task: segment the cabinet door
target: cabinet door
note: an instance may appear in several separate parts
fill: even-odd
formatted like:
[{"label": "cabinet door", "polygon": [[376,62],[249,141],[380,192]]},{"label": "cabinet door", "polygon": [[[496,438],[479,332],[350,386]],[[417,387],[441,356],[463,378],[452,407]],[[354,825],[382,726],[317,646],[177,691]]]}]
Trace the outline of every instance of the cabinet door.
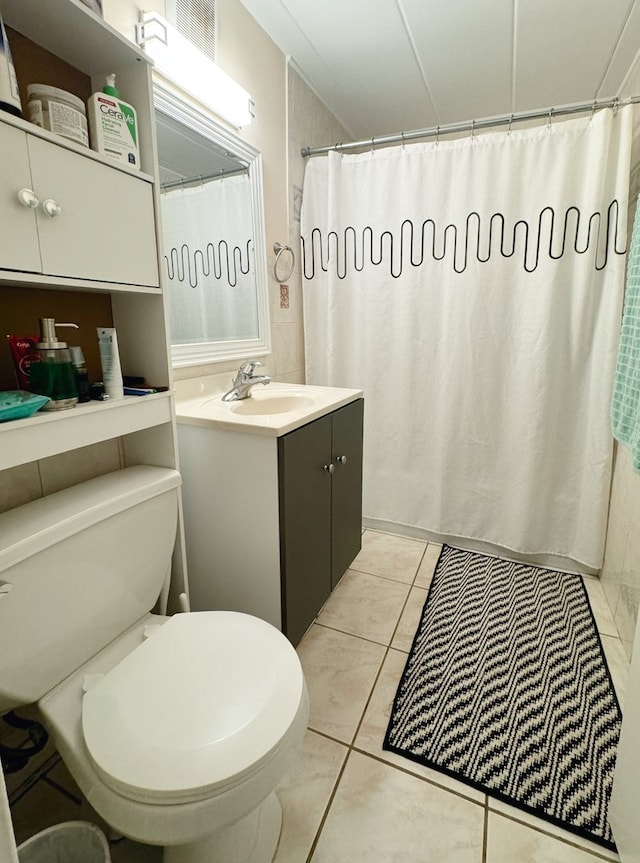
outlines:
[{"label": "cabinet door", "polygon": [[33,190],[28,158],[26,133],[0,122],[0,268],[30,272],[40,272],[40,258],[35,211],[25,203],[20,203],[18,196],[20,189]]},{"label": "cabinet door", "polygon": [[[159,285],[152,189],[148,182],[39,138],[29,136],[28,144],[34,188],[41,202],[37,210],[38,228],[43,272],[51,275],[136,285],[155,286]],[[48,199],[60,206],[58,215],[47,215],[43,205]]]},{"label": "cabinet door", "polygon": [[331,585],[333,589],[361,549],[362,519],[362,456],[363,434],[363,407],[364,403],[361,399],[333,412],[332,445],[332,456],[334,467],[332,478],[332,542]]},{"label": "cabinet door", "polygon": [[318,613],[331,592],[331,473],[324,468],[329,466],[332,420],[329,414],[279,439],[280,528],[283,614],[283,631],[295,646]]}]

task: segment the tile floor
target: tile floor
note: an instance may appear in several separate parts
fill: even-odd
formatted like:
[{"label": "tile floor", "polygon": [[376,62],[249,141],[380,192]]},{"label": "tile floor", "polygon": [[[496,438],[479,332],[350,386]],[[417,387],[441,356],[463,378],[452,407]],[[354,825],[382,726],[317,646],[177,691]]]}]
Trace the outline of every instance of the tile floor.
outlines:
[{"label": "tile floor", "polygon": [[[311,696],[311,716],[303,753],[295,769],[278,788],[284,811],[283,831],[274,863],[482,863],[595,863],[599,860],[619,860],[615,854],[492,799],[452,779],[382,750],[381,746],[395,690],[407,656],[440,550],[438,545],[371,531],[363,532],[363,549],[298,647]],[[38,775],[10,789],[14,827],[18,842],[52,823],[80,818],[100,822],[74,785],[58,758],[47,753]],[[598,579],[586,578],[586,583],[619,699],[623,702],[627,659]],[[124,840],[111,844],[113,863],[160,863],[159,850]]]}]

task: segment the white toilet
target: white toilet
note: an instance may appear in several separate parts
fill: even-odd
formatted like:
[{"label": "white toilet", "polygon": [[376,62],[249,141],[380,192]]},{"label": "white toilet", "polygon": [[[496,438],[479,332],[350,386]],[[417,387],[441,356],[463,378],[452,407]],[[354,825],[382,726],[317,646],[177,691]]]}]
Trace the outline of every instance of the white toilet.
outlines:
[{"label": "white toilet", "polygon": [[278,630],[256,617],[232,612],[198,612],[165,617],[150,613],[167,583],[177,524],[179,473],[164,468],[137,466],[100,477],[0,514],[0,713],[36,701],[63,760],[91,805],[112,828],[135,840],[164,847],[164,863],[270,863],[276,850],[281,824],[281,809],[274,790],[300,751],[308,717],[308,696],[296,651]]}]

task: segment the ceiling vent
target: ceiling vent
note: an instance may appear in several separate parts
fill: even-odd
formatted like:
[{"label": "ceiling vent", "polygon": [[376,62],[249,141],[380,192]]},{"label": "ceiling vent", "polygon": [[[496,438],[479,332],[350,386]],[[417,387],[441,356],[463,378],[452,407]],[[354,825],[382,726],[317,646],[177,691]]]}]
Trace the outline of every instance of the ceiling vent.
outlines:
[{"label": "ceiling vent", "polygon": [[185,38],[189,39],[194,45],[215,63],[216,57],[217,21],[216,16],[216,0],[167,0],[166,7],[167,18]]}]

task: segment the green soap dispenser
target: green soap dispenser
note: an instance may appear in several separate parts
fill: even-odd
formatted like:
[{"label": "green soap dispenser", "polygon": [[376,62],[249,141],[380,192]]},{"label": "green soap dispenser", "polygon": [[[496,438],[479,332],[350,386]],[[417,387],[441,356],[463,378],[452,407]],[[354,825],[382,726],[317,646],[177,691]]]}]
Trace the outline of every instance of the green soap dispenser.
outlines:
[{"label": "green soap dispenser", "polygon": [[31,358],[29,387],[32,392],[47,396],[51,399],[41,410],[59,410],[75,407],[78,401],[78,392],[74,367],[67,343],[57,340],[56,327],[68,327],[79,328],[75,323],[56,323],[54,318],[40,318],[40,341],[37,343]]}]

